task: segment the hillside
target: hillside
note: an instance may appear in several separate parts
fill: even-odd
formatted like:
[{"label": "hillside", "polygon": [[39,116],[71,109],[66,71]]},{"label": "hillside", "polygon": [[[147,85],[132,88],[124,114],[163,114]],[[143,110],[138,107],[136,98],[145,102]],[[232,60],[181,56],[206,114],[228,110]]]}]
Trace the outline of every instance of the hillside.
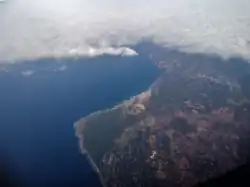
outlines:
[{"label": "hillside", "polygon": [[238,59],[223,60],[217,57],[202,57],[202,55],[186,55],[182,53],[173,54],[170,61],[166,56],[170,51],[164,53],[160,52],[150,56],[158,67],[164,70],[162,74],[148,90],[113,108],[97,112],[81,119],[75,124],[76,134],[79,139],[80,147],[87,150],[97,164],[108,186],[115,187],[121,186],[136,187],[141,186],[145,187],[158,186],[190,186],[217,176],[245,163],[248,158],[249,152],[248,148],[250,125],[250,84],[250,68],[248,63]]}]

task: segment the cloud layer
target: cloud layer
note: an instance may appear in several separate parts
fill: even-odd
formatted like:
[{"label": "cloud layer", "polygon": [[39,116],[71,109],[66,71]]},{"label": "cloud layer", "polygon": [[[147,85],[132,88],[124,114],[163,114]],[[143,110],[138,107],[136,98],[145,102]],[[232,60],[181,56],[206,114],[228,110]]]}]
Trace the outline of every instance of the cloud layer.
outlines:
[{"label": "cloud layer", "polygon": [[250,60],[250,0],[244,0],[160,0],[151,1],[139,0],[129,0],[125,1],[117,0],[42,0],[12,0],[0,4],[0,62],[13,62],[25,59],[32,59],[42,57],[57,57],[77,55],[93,56],[105,54],[118,55],[134,55],[137,53],[128,48],[119,47],[125,45],[134,44],[143,38],[151,38],[153,41],[162,45],[178,47],[181,50],[192,52],[216,53],[224,57],[239,56]]}]

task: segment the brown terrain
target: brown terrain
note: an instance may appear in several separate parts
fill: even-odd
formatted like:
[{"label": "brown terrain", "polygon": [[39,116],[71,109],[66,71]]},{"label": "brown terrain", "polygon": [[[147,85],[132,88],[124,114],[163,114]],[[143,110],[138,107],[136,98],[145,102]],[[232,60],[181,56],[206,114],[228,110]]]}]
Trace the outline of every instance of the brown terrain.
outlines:
[{"label": "brown terrain", "polygon": [[154,187],[177,186],[191,186],[215,177],[247,162],[249,155],[248,143],[250,139],[249,133],[250,129],[250,83],[249,68],[248,64],[220,60],[211,64],[212,59],[205,61],[196,61],[188,63],[183,59],[168,61],[151,56],[157,66],[163,69],[163,73],[147,91],[111,109],[94,113],[80,120],[75,124],[76,132],[82,150],[87,149],[99,168],[105,183],[110,187]]}]

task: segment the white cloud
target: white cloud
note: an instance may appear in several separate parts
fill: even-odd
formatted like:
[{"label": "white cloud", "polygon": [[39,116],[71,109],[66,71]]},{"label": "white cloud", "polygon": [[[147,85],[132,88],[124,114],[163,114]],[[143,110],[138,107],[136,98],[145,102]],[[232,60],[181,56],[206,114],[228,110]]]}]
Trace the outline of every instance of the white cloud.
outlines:
[{"label": "white cloud", "polygon": [[69,68],[65,65],[63,65],[59,67],[53,70],[57,72],[59,71],[60,72],[65,71]]},{"label": "white cloud", "polygon": [[[142,38],[148,37],[153,38],[154,42],[170,46],[174,46],[189,52],[195,52],[216,53],[225,57],[238,56],[250,59],[250,0],[244,0],[162,0],[148,1],[142,0],[129,0],[125,1],[119,0],[42,0],[12,0],[0,7],[0,61],[10,61],[22,59],[29,59],[41,57],[56,57],[77,55],[128,54],[132,51],[122,51],[119,47],[129,44],[134,44]],[[89,51],[89,45],[95,50]]]},{"label": "white cloud", "polygon": [[70,55],[75,56],[79,56],[81,55],[91,57],[99,56],[103,55],[124,56],[134,56],[138,55],[136,51],[132,49],[125,47],[116,47],[118,48],[112,47],[106,47],[102,46],[104,47],[99,47],[97,48],[91,47],[84,49],[79,49],[81,48],[75,49],[71,49],[69,52]]},{"label": "white cloud", "polygon": [[32,70],[27,70],[22,72],[21,71],[21,75],[25,77],[28,77],[34,74],[36,72]]}]

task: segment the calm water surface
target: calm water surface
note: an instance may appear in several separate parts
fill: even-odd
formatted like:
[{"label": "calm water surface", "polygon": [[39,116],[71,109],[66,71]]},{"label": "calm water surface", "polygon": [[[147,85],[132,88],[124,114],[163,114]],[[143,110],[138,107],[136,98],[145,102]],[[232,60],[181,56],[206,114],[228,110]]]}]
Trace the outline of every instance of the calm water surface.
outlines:
[{"label": "calm water surface", "polygon": [[81,117],[98,110],[113,106],[121,101],[141,92],[148,88],[156,78],[159,72],[149,59],[140,56],[134,57],[124,57],[105,56],[91,59],[64,59],[59,62],[51,59],[43,59],[32,62],[28,62],[22,63],[8,67],[0,72],[0,119],[1,129],[0,133],[1,149],[5,164],[11,169],[12,176],[19,180],[26,186],[63,186],[67,185],[76,186],[84,186],[84,181],[88,175],[88,171],[78,151],[77,142],[74,136],[73,123]]}]

